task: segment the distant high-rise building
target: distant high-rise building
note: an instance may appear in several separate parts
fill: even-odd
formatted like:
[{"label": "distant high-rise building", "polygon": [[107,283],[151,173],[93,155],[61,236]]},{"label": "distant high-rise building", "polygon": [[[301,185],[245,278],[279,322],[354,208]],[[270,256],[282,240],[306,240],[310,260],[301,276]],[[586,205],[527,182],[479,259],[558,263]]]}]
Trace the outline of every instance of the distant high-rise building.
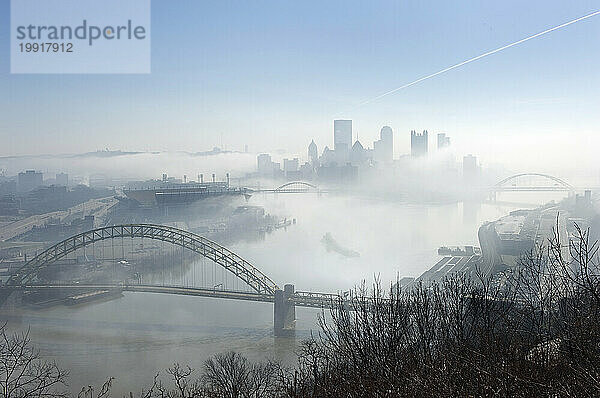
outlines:
[{"label": "distant high-rise building", "polygon": [[66,173],[57,173],[56,176],[56,185],[63,186],[68,186],[68,174]]},{"label": "distant high-rise building", "polygon": [[380,132],[380,140],[374,142],[373,154],[373,158],[376,162],[383,163],[391,163],[393,160],[393,133],[392,129],[388,126],[384,126]]},{"label": "distant high-rise building", "polygon": [[257,156],[257,166],[258,174],[262,176],[271,178],[276,177],[281,177],[281,164],[277,162],[273,162],[269,154],[264,153]]},{"label": "distant high-rise building", "polygon": [[479,171],[477,163],[477,158],[470,154],[463,157],[463,178],[466,180],[471,181],[475,179],[478,175],[478,171]]},{"label": "distant high-rise building", "polygon": [[257,169],[259,174],[265,176],[272,176],[273,174],[273,163],[269,154],[263,153],[265,154],[259,154],[257,158]]},{"label": "distant high-rise building", "polygon": [[317,146],[314,141],[315,140],[312,140],[308,147],[308,156],[309,162],[313,163],[313,164],[317,162],[318,158],[318,151]]},{"label": "distant high-rise building", "polygon": [[356,165],[360,165],[364,163],[367,159],[367,153],[362,144],[357,140],[353,145],[351,149],[350,158],[350,160],[351,164]]},{"label": "distant high-rise building", "polygon": [[42,186],[43,182],[43,174],[34,170],[27,170],[24,172],[19,172],[17,179],[17,188],[19,192],[27,192],[32,190],[40,186]]},{"label": "distant high-rise building", "polygon": [[334,161],[334,151],[333,151],[327,146],[325,146],[322,153],[320,161],[321,161],[321,164],[328,164],[333,161]]},{"label": "distant high-rise building", "polygon": [[411,156],[415,157],[426,156],[428,152],[428,132],[429,131],[425,130],[420,134],[413,130],[411,132]]},{"label": "distant high-rise building", "polygon": [[88,183],[90,187],[108,187],[112,185],[112,181],[111,181],[110,177],[107,176],[103,174],[91,174],[88,179]]},{"label": "distant high-rise building", "polygon": [[393,143],[393,132],[390,126],[384,126],[380,131],[380,137],[381,141],[387,142],[389,143]]},{"label": "distant high-rise building", "polygon": [[334,120],[334,151],[338,151],[347,152],[351,149],[352,145],[352,120]]},{"label": "distant high-rise building", "polygon": [[291,159],[284,159],[283,164],[284,172],[287,176],[289,173],[298,171],[299,163],[299,162],[298,158],[295,158]]},{"label": "distant high-rise building", "polygon": [[307,162],[300,166],[298,174],[300,180],[311,180],[314,178],[315,174],[315,165],[308,162]]},{"label": "distant high-rise building", "polygon": [[445,133],[438,133],[437,136],[437,150],[442,149],[450,146],[450,137],[447,137]]},{"label": "distant high-rise building", "polygon": [[302,175],[299,170],[299,161],[298,157],[293,159],[284,159],[283,165],[285,177],[289,180],[296,180],[300,179]]}]

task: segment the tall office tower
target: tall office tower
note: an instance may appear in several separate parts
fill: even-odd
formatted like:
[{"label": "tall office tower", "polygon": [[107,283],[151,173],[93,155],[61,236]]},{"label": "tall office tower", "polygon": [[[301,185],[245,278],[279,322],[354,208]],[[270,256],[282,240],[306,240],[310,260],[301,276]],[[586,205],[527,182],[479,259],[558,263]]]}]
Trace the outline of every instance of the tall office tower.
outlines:
[{"label": "tall office tower", "polygon": [[27,171],[18,173],[17,182],[17,188],[19,192],[27,192],[32,190],[42,185],[43,183],[43,174],[34,170],[25,170]]},{"label": "tall office tower", "polygon": [[428,152],[428,132],[429,131],[425,130],[420,134],[413,130],[411,132],[411,156],[415,157],[426,156]]},{"label": "tall office tower", "polygon": [[382,158],[384,162],[389,163],[393,161],[393,133],[392,129],[388,126],[384,126],[380,132],[380,140],[382,144],[381,151],[382,149]]},{"label": "tall office tower", "polygon": [[438,133],[437,136],[437,150],[442,149],[450,146],[450,137],[447,137],[445,133]]},{"label": "tall office tower", "polygon": [[373,152],[373,160],[376,162],[381,164],[390,163],[393,161],[393,133],[392,129],[388,126],[384,126],[380,132],[380,140],[374,141]]},{"label": "tall office tower", "polygon": [[294,172],[298,170],[299,166],[299,160],[298,158],[295,158],[291,159],[284,159],[283,164],[284,162],[284,172],[287,175],[288,172]]},{"label": "tall office tower", "polygon": [[366,162],[367,158],[367,152],[359,141],[357,141],[359,140],[355,141],[351,149],[350,156],[350,163],[353,165],[361,165]]},{"label": "tall office tower", "polygon": [[393,132],[390,126],[384,126],[380,131],[380,139],[385,142],[389,142],[392,143],[393,141]]},{"label": "tall office tower", "polygon": [[352,120],[334,120],[334,151],[347,152],[351,149],[352,145]]},{"label": "tall office tower", "polygon": [[476,156],[469,154],[463,157],[463,178],[468,181],[473,181],[478,176],[479,172]]},{"label": "tall office tower", "polygon": [[259,154],[257,157],[257,170],[260,175],[265,176],[272,176],[273,172],[273,163],[269,154],[263,153],[264,154]]},{"label": "tall office tower", "polygon": [[316,163],[318,159],[318,152],[317,147],[314,141],[315,140],[312,140],[308,147],[308,158],[310,163]]}]

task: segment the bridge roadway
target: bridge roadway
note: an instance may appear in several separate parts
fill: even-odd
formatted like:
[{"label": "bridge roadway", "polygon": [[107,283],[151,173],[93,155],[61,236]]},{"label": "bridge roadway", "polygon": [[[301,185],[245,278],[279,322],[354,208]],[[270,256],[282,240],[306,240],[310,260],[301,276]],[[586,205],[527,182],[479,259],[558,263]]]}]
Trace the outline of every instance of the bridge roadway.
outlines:
[{"label": "bridge roadway", "polygon": [[[122,291],[155,293],[170,294],[201,297],[206,297],[271,303],[275,303],[275,295],[266,293],[222,290],[206,288],[136,284],[32,284],[21,286],[20,289],[58,289],[89,290],[104,290],[119,289]],[[296,291],[287,298],[288,303],[295,306],[314,308],[331,308],[333,304],[338,302],[341,296],[335,294]]]},{"label": "bridge roadway", "polygon": [[558,186],[550,186],[546,187],[540,186],[541,187],[531,186],[509,186],[505,187],[491,187],[490,190],[492,192],[569,192],[577,189],[575,188],[564,187]]},{"label": "bridge roadway", "polygon": [[307,189],[296,189],[292,188],[290,189],[252,189],[251,188],[250,193],[312,193],[316,194],[329,193],[335,192],[333,190],[329,189],[309,190]]},{"label": "bridge roadway", "polygon": [[572,187],[550,186],[546,187],[540,186],[539,187],[533,186],[508,186],[504,187],[490,187],[489,190],[495,192],[577,192],[589,190],[596,191],[600,190],[600,187],[593,187],[589,186],[583,187]]},{"label": "bridge roadway", "polygon": [[[561,179],[554,176],[542,173],[532,172],[526,172],[524,173],[514,174],[498,182],[493,186],[488,188],[488,191],[493,194],[503,192],[573,192],[590,190],[597,191],[600,187],[576,187]],[[516,183],[523,178],[533,178],[546,180],[547,182],[541,185],[535,185],[530,182],[519,185]]]}]

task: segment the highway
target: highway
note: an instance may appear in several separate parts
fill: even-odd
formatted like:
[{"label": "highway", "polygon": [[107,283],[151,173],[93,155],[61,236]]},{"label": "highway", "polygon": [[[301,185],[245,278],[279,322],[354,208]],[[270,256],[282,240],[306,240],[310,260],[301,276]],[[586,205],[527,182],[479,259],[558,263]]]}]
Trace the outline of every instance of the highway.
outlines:
[{"label": "highway", "polygon": [[0,226],[0,241],[11,239],[29,231],[34,227],[42,226],[52,219],[58,219],[62,222],[69,217],[73,217],[79,214],[84,215],[93,215],[97,218],[104,217],[110,208],[115,205],[118,201],[112,197],[105,197],[107,198],[92,199],[88,201],[72,207],[66,210],[47,213],[32,216]]}]

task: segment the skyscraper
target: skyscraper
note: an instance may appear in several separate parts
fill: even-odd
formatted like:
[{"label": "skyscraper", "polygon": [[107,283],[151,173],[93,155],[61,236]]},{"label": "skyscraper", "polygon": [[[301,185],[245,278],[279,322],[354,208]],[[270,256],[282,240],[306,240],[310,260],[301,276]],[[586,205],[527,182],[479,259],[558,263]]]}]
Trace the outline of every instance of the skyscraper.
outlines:
[{"label": "skyscraper", "polygon": [[442,149],[450,146],[450,137],[447,137],[445,133],[438,133],[437,136],[437,150]]},{"label": "skyscraper", "polygon": [[380,137],[381,141],[392,143],[393,143],[393,132],[390,126],[384,126],[380,131]]},{"label": "skyscraper", "polygon": [[334,151],[347,152],[351,149],[352,145],[352,120],[334,120]]},{"label": "skyscraper", "polygon": [[393,160],[393,133],[392,129],[388,126],[384,126],[380,132],[380,140],[374,142],[374,160],[381,163],[391,163]]},{"label": "skyscraper", "polygon": [[357,141],[359,140],[355,141],[351,149],[350,156],[350,161],[352,165],[361,165],[365,163],[367,159],[367,152],[359,141]]},{"label": "skyscraper", "polygon": [[317,147],[314,141],[315,140],[312,140],[308,147],[308,158],[310,163],[316,163],[318,159],[318,152]]},{"label": "skyscraper", "polygon": [[290,172],[294,172],[298,170],[299,164],[299,160],[298,158],[288,159],[287,158],[283,160],[284,167],[284,171],[286,175]]},{"label": "skyscraper", "polygon": [[19,172],[17,179],[17,188],[19,192],[27,192],[32,190],[42,185],[43,183],[43,174],[34,170],[27,170],[24,172]]},{"label": "skyscraper", "polygon": [[416,157],[427,155],[428,151],[428,132],[429,131],[425,130],[420,134],[413,130],[411,132],[411,156]]},{"label": "skyscraper", "polygon": [[472,181],[477,178],[479,170],[477,163],[477,158],[470,154],[463,157],[463,178],[467,181]]},{"label": "skyscraper", "polygon": [[272,177],[273,175],[274,167],[273,163],[269,154],[264,153],[257,156],[257,167],[258,173],[262,176],[267,176]]}]

